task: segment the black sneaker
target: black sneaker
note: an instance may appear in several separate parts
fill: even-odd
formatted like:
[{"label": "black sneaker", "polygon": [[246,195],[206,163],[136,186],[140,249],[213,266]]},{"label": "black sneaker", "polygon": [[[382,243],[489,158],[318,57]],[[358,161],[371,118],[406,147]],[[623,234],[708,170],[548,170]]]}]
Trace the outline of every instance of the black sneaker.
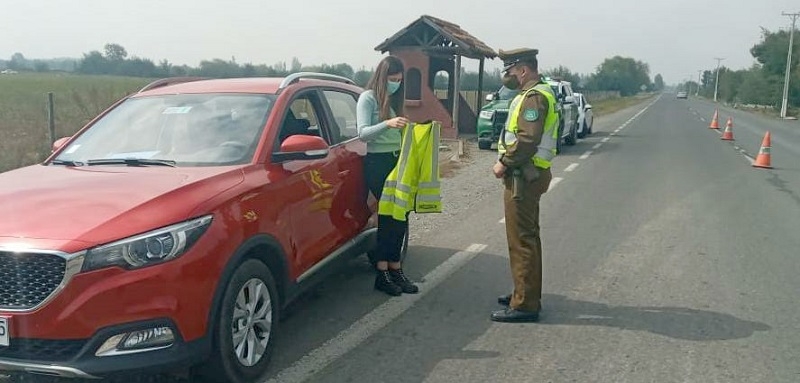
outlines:
[{"label": "black sneaker", "polygon": [[389,273],[394,283],[401,288],[403,293],[411,294],[415,294],[419,292],[419,288],[408,279],[403,272],[402,269],[390,269]]},{"label": "black sneaker", "polygon": [[392,296],[398,296],[402,294],[403,290],[399,285],[394,282],[388,270],[378,270],[377,273],[375,282],[374,287],[377,290],[382,291]]}]

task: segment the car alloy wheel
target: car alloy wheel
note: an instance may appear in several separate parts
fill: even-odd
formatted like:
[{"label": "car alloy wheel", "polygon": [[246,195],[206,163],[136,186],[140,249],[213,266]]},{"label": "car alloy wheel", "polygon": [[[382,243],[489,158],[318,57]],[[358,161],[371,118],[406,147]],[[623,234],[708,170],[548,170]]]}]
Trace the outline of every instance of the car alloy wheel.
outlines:
[{"label": "car alloy wheel", "polygon": [[259,260],[249,258],[239,265],[225,284],[221,305],[215,309],[218,313],[214,329],[215,342],[209,361],[196,366],[199,373],[214,381],[221,381],[235,383],[250,383],[262,378],[268,367],[278,331],[280,314],[280,305],[275,281],[268,266]]},{"label": "car alloy wheel", "polygon": [[256,364],[264,355],[271,338],[273,317],[272,302],[270,298],[268,288],[264,282],[254,278],[246,282],[238,292],[232,318],[232,340],[235,354],[242,365],[250,367]]}]

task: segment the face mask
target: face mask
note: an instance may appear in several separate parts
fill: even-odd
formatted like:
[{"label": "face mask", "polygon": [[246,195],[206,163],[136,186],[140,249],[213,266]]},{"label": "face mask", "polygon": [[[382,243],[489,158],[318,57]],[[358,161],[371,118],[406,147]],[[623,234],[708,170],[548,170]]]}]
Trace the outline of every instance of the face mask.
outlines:
[{"label": "face mask", "polygon": [[390,94],[394,94],[399,88],[401,84],[401,82],[397,81],[388,81],[387,88],[387,89]]},{"label": "face mask", "polygon": [[520,87],[520,83],[517,77],[513,75],[507,73],[501,78],[502,83],[505,87],[509,89],[514,90],[518,89]]}]

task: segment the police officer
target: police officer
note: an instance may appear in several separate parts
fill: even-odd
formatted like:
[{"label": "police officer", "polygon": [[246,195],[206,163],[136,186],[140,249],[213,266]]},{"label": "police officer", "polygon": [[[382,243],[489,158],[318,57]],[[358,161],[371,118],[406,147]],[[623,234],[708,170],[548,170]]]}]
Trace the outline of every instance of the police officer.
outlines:
[{"label": "police officer", "polygon": [[499,297],[498,302],[508,306],[503,310],[491,313],[491,320],[501,322],[537,322],[541,308],[542,258],[539,223],[539,203],[541,195],[547,191],[551,179],[550,164],[556,153],[558,116],[555,107],[555,97],[550,87],[539,78],[537,58],[538,50],[523,48],[507,51],[499,50],[499,56],[504,62],[502,83],[508,88],[520,91],[509,106],[509,115],[498,143],[498,159],[493,168],[495,176],[503,179],[506,230],[511,270],[514,287],[512,294]]}]

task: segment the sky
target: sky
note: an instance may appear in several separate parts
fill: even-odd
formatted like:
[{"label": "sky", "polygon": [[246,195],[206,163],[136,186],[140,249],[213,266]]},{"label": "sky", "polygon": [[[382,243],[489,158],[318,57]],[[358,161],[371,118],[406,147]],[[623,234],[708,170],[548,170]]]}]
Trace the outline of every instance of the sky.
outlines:
[{"label": "sky", "polygon": [[[652,77],[661,73],[667,85],[698,78],[698,70],[715,68],[719,57],[722,65],[734,69],[748,68],[755,62],[748,50],[760,41],[762,27],[772,31],[791,28],[791,18],[781,12],[800,12],[800,2],[787,0],[738,1],[720,0],[608,0],[518,1],[502,0],[462,2],[437,0],[384,1],[380,0],[227,0],[0,0],[0,58],[8,60],[17,51],[29,59],[79,57],[93,50],[102,51],[106,43],[120,44],[132,56],[196,67],[202,61],[216,58],[257,65],[284,62],[289,66],[295,56],[303,65],[348,63],[356,69],[373,68],[382,57],[376,46],[423,15],[430,15],[456,24],[495,50],[526,47],[539,49],[540,69],[544,70],[562,65],[577,73],[592,74],[605,59],[616,56],[630,57],[649,64]],[[468,71],[478,71],[478,60],[463,58],[462,64]],[[486,61],[486,71],[501,67],[500,60]]]}]

